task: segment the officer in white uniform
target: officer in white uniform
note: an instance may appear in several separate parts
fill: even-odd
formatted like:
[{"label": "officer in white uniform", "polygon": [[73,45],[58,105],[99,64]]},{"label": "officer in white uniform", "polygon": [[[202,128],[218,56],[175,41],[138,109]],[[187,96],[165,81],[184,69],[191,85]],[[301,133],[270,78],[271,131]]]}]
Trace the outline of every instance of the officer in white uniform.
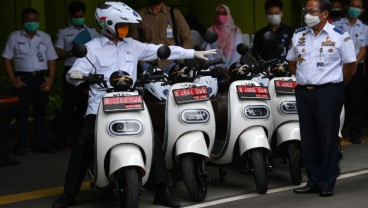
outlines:
[{"label": "officer in white uniform", "polygon": [[[134,82],[137,80],[137,66],[138,60],[152,60],[157,59],[157,51],[160,45],[147,44],[139,42],[131,38],[125,38],[128,32],[129,27],[127,23],[137,23],[142,19],[133,9],[120,2],[106,2],[98,5],[96,12],[96,19],[100,32],[105,35],[94,39],[86,44],[88,51],[86,56],[96,68],[98,74],[103,74],[107,80],[114,71],[122,70],[130,74]],[[75,204],[75,196],[78,192],[85,176],[88,165],[93,161],[95,122],[99,103],[106,92],[98,90],[99,86],[95,85],[90,85],[88,105],[85,118],[83,121],[76,145],[73,147],[70,159],[64,189],[64,193],[53,203],[53,208],[63,208]],[[157,189],[154,200],[155,204],[171,207],[179,207],[180,203],[171,195],[166,186],[168,180],[165,161],[159,138],[155,137],[154,155],[150,178],[151,183],[156,185]],[[171,52],[169,59],[189,59],[195,57],[208,60],[204,55],[214,54],[216,50],[204,51],[195,51],[192,49],[186,49],[176,46],[170,46]],[[76,61],[68,73],[66,77],[79,78],[90,73],[95,73],[94,69],[86,58],[81,58]],[[77,81],[69,80],[69,82],[76,85],[81,83]]]},{"label": "officer in white uniform", "polygon": [[363,121],[363,116],[364,108],[363,104],[364,94],[364,60],[366,56],[366,48],[368,44],[367,40],[368,28],[367,24],[358,19],[359,15],[364,11],[363,6],[363,0],[350,0],[348,4],[347,17],[338,20],[333,22],[334,26],[340,27],[347,31],[350,35],[354,43],[355,49],[355,53],[357,60],[357,66],[356,73],[349,84],[345,87],[346,97],[345,101],[347,112],[348,127],[350,134],[350,139],[352,143],[357,144],[361,143],[361,128]]},{"label": "officer in white uniform", "polygon": [[327,0],[309,0],[306,5],[304,20],[308,27],[297,29],[292,39],[292,44],[286,58],[289,62],[290,71],[296,76],[297,85],[295,92],[299,118],[300,122],[301,144],[301,151],[306,171],[308,177],[308,181],[305,187],[294,189],[294,192],[298,194],[313,193],[319,193],[323,197],[332,196],[335,185],[336,179],[339,173],[338,162],[338,133],[339,129],[340,113],[342,109],[344,96],[344,83],[347,84],[355,72],[355,64],[356,60],[353,42],[347,32],[328,23],[327,18],[332,4]]},{"label": "officer in white uniform", "polygon": [[28,153],[30,145],[28,127],[29,108],[32,103],[35,122],[35,139],[34,150],[45,153],[52,153],[55,151],[46,139],[46,114],[49,92],[52,86],[55,69],[55,61],[58,57],[54,49],[50,36],[46,33],[38,30],[39,24],[39,16],[38,11],[32,8],[23,9],[21,16],[24,29],[16,31],[11,33],[8,39],[2,55],[4,59],[5,68],[6,72],[14,86],[16,94],[20,97],[20,106],[19,113],[16,120],[18,139],[18,143],[15,149],[15,154],[21,155]]},{"label": "officer in white uniform", "polygon": [[65,76],[77,58],[72,53],[72,49],[75,44],[84,44],[94,38],[99,36],[95,29],[84,24],[84,18],[86,10],[86,7],[84,3],[80,1],[71,1],[68,6],[68,12],[71,19],[71,24],[59,30],[57,34],[57,40],[54,46],[59,58],[64,59],[63,88],[63,103],[60,118],[60,125],[57,141],[55,145],[57,150],[63,150],[66,144],[72,144],[75,140],[87,107],[88,91],[88,85],[75,86],[67,83]]}]

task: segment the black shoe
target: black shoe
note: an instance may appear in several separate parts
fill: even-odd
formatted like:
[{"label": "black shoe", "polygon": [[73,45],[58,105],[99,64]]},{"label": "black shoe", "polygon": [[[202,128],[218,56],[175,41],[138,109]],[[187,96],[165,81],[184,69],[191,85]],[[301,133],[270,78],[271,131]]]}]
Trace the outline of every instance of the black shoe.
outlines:
[{"label": "black shoe", "polygon": [[326,191],[320,191],[319,195],[322,197],[329,197],[333,196],[333,191],[328,191],[324,190]]},{"label": "black shoe", "polygon": [[72,195],[68,195],[70,194],[62,193],[64,194],[60,195],[58,199],[52,204],[52,208],[66,208],[70,206],[72,206],[76,204],[75,197]]},{"label": "black shoe", "polygon": [[180,201],[179,201],[173,196],[172,195],[166,187],[165,188],[161,188],[157,191],[156,191],[153,204],[161,205],[167,207],[180,207],[181,205]]},{"label": "black shoe", "polygon": [[319,192],[319,188],[318,187],[314,187],[306,186],[305,187],[297,188],[292,191],[296,194],[306,194],[313,193],[317,193]]},{"label": "black shoe", "polygon": [[28,147],[24,146],[16,146],[14,152],[15,155],[22,155],[27,154],[30,150]]},{"label": "black shoe", "polygon": [[56,152],[56,151],[52,146],[46,145],[42,145],[40,146],[35,148],[34,151],[37,153],[43,153],[52,154]]}]

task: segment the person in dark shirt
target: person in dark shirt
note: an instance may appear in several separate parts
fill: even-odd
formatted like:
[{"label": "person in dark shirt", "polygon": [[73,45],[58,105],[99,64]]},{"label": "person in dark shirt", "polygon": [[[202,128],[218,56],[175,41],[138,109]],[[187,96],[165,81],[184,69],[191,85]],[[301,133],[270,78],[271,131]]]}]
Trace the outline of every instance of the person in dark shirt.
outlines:
[{"label": "person in dark shirt", "polygon": [[[279,0],[267,0],[265,4],[265,13],[269,23],[267,26],[256,32],[254,37],[253,44],[253,56],[258,59],[268,60],[276,58],[282,58],[282,59],[286,57],[288,47],[290,43],[294,30],[290,27],[281,23],[283,12],[283,3]],[[276,39],[271,43],[264,40],[263,36],[267,31],[272,31],[275,35]]]}]

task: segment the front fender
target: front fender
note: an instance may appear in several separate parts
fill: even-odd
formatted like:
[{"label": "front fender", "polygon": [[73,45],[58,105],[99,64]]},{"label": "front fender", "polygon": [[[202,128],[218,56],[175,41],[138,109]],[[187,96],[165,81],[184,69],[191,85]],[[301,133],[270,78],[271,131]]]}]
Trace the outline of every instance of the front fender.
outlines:
[{"label": "front fender", "polygon": [[110,158],[110,168],[109,172],[110,176],[117,170],[118,170],[124,167],[131,166],[135,166],[140,167],[140,172],[142,176],[142,177],[146,174],[145,167],[142,154],[139,147],[133,144],[123,144],[125,145],[120,145],[116,146],[111,149]]},{"label": "front fender", "polygon": [[259,126],[254,126],[256,127],[251,127],[242,132],[239,137],[239,141],[240,155],[242,155],[247,151],[254,148],[264,148],[268,150],[271,154],[271,150],[269,145],[267,136],[263,127]]},{"label": "front fender", "polygon": [[197,131],[192,131],[194,132],[189,132],[181,136],[177,141],[175,146],[176,148],[176,153],[175,157],[177,161],[180,155],[188,153],[192,153],[202,155],[208,159],[209,159],[209,152],[203,132]]},{"label": "front fender", "polygon": [[276,131],[277,143],[277,145],[278,147],[281,143],[292,140],[299,140],[300,142],[300,131],[299,122],[292,122],[281,125]]}]

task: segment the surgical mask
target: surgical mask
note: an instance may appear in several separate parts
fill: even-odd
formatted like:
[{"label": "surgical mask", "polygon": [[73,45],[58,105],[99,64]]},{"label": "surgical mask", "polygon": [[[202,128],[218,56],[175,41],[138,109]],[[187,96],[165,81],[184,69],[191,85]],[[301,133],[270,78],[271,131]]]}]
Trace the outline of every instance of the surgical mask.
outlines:
[{"label": "surgical mask", "polygon": [[118,37],[122,39],[124,39],[128,33],[129,31],[129,26],[127,25],[123,25],[125,26],[122,26],[117,29]]},{"label": "surgical mask", "polygon": [[37,31],[38,27],[39,29],[39,22],[26,22],[28,23],[24,23],[24,27],[26,31],[30,32],[34,32]]},{"label": "surgical mask", "polygon": [[332,18],[337,18],[341,16],[342,14],[342,12],[340,8],[333,8],[335,9],[331,9],[330,16]]},{"label": "surgical mask", "polygon": [[84,18],[72,18],[71,21],[73,25],[78,27],[83,25],[84,23]]},{"label": "surgical mask", "polygon": [[280,25],[282,16],[281,14],[274,14],[272,15],[267,15],[268,22],[272,25]]},{"label": "surgical mask", "polygon": [[319,16],[313,16],[309,14],[306,14],[304,17],[304,21],[308,27],[312,27],[316,25],[320,22]]},{"label": "surgical mask", "polygon": [[152,5],[156,5],[161,3],[163,1],[161,0],[149,0],[149,1]]},{"label": "surgical mask", "polygon": [[352,18],[357,18],[359,17],[361,13],[361,9],[353,7],[349,7],[348,10],[348,16]]},{"label": "surgical mask", "polygon": [[222,25],[225,24],[229,17],[228,15],[216,15],[216,22]]}]

